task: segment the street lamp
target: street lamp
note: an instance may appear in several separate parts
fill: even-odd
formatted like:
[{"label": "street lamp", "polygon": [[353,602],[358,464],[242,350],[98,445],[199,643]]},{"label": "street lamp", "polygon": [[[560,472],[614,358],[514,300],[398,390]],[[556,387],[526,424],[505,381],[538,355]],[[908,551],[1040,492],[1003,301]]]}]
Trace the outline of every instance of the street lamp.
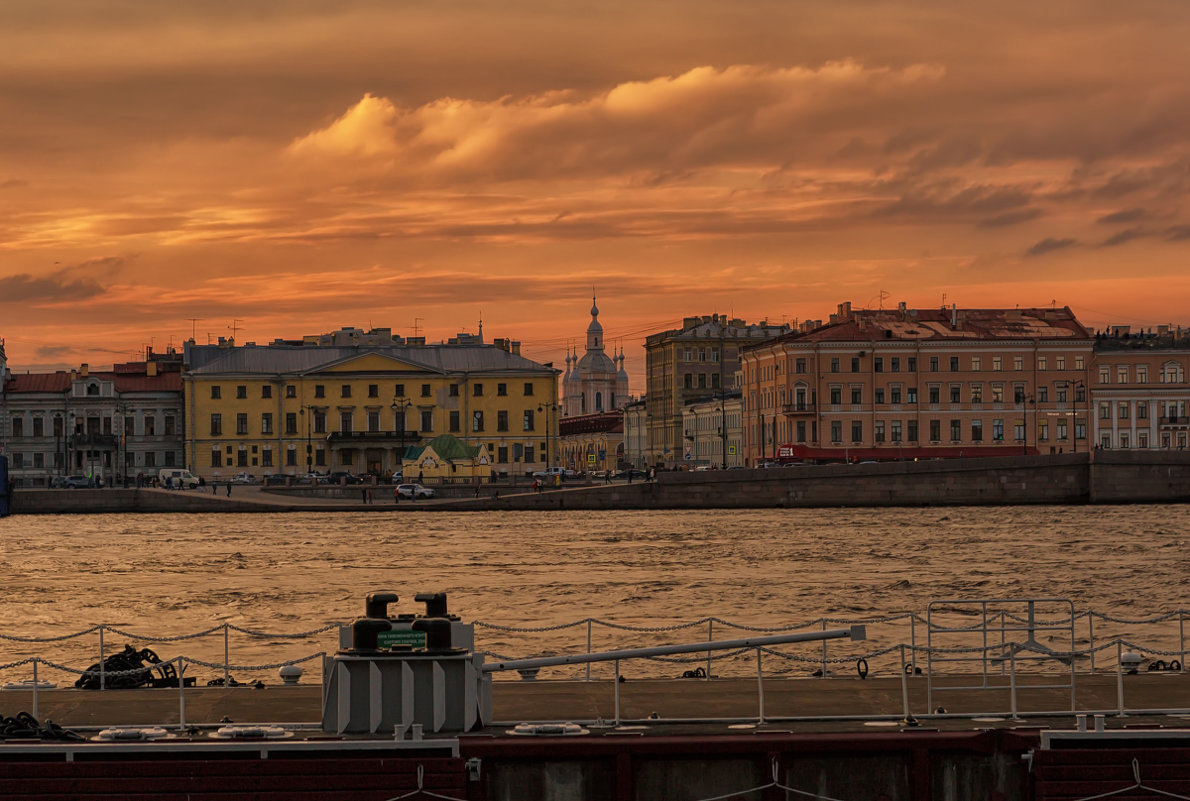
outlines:
[{"label": "street lamp", "polygon": [[550,423],[550,411],[554,409],[556,418],[556,411],[559,405],[555,403],[548,403],[544,404],[539,404],[537,408],[538,412],[545,414],[546,428],[546,447],[545,462],[547,468],[553,466],[550,457],[550,443],[552,431]]},{"label": "street lamp", "polygon": [[[1077,453],[1078,436],[1077,431],[1078,421],[1077,417],[1078,409],[1078,402],[1080,394],[1084,394],[1085,401],[1085,383],[1079,379],[1073,382],[1075,393],[1073,406],[1074,410],[1072,426],[1073,448],[1073,452]],[[1088,417],[1090,417],[1089,402],[1088,403]]]},{"label": "street lamp", "polygon": [[54,421],[55,449],[55,466],[59,476],[63,475],[63,470],[65,459],[62,450],[62,444],[64,440],[63,417],[62,412],[55,412],[53,417]]},{"label": "street lamp", "polygon": [[393,472],[403,475],[403,465],[405,449],[404,443],[405,439],[405,419],[408,408],[412,406],[413,402],[403,396],[394,397],[391,407],[394,414],[394,429],[399,439],[399,449],[397,454],[396,465],[399,469]]},{"label": "street lamp", "polygon": [[[306,436],[306,457],[307,477],[313,472],[312,467],[312,451],[311,428],[313,413],[313,408],[306,406],[302,406],[299,412],[305,422]],[[310,414],[306,415],[309,408]]]}]

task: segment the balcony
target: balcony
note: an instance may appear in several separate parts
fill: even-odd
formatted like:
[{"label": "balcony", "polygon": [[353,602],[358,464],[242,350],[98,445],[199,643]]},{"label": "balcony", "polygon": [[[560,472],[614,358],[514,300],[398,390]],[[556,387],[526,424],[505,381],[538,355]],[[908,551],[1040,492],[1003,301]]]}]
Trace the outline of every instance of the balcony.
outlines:
[{"label": "balcony", "polygon": [[1159,423],[1162,425],[1185,425],[1190,424],[1190,417],[1186,416],[1174,416],[1162,415],[1159,419]]},{"label": "balcony", "polygon": [[349,446],[385,445],[390,444],[396,445],[416,442],[421,437],[418,431],[366,431],[334,432],[329,434],[326,438],[332,445]]},{"label": "balcony", "polygon": [[793,403],[787,403],[782,405],[782,413],[787,415],[808,414],[813,414],[816,410],[816,404],[804,402],[797,402]]}]

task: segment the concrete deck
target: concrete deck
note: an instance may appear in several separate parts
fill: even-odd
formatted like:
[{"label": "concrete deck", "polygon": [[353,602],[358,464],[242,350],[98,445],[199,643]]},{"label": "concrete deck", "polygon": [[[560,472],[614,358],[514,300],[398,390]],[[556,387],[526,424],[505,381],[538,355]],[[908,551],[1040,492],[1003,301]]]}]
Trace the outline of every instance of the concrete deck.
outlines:
[{"label": "concrete deck", "polygon": [[[902,681],[896,677],[766,679],[763,684],[765,718],[784,731],[871,731],[872,721],[900,722],[903,717]],[[947,730],[979,728],[1042,727],[1073,728],[1069,689],[1018,687],[1018,718],[1012,719],[1009,689],[969,689],[980,684],[980,676],[935,678],[933,701],[945,714],[929,714],[925,677],[908,677],[910,711],[921,725]],[[669,732],[694,725],[726,731],[728,721],[757,721],[760,695],[754,678],[630,680],[619,684],[621,721],[643,721],[655,713],[662,719],[648,727]],[[181,720],[178,689],[143,689],[98,691],[56,689],[39,691],[36,717],[70,728],[178,724]],[[615,683],[610,681],[497,681],[493,689],[494,728],[510,723],[536,721],[615,721]],[[185,722],[191,725],[215,724],[227,719],[236,723],[318,723],[321,718],[321,685],[302,684],[295,686],[269,685],[262,689],[207,687],[185,689]],[[1076,703],[1078,710],[1106,712],[1109,727],[1141,724],[1186,727],[1190,721],[1190,673],[1148,673],[1124,677],[1125,706],[1130,709],[1163,710],[1162,714],[1113,715],[1118,706],[1116,674],[1080,675],[1076,682]],[[0,715],[34,710],[31,690],[0,690]],[[1028,684],[1060,684],[1068,676],[1028,676]]]}]

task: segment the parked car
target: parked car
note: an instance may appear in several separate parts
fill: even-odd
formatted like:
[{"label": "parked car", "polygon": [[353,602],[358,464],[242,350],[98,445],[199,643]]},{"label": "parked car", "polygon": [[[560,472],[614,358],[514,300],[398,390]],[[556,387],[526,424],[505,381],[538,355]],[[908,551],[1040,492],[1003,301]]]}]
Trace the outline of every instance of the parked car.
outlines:
[{"label": "parked car", "polygon": [[633,481],[647,479],[648,473],[644,470],[636,468],[630,468],[630,469],[618,471],[613,476],[613,478],[620,479],[628,479],[630,476]]},{"label": "parked car", "polygon": [[91,482],[86,476],[76,475],[70,476],[59,476],[52,479],[50,485],[51,488],[87,488],[91,486]]},{"label": "parked car", "polygon": [[532,475],[536,478],[553,478],[557,476],[561,476],[563,480],[572,479],[578,477],[578,473],[571,469],[560,467],[550,467],[543,470],[535,471]]},{"label": "parked car", "polygon": [[326,483],[333,485],[343,484],[352,485],[364,483],[362,478],[346,471],[336,471],[328,474]]},{"label": "parked car", "polygon": [[179,468],[163,468],[158,471],[159,486],[166,486],[167,478],[174,489],[189,489],[199,487],[199,478],[187,470]]},{"label": "parked car", "polygon": [[398,498],[411,500],[426,499],[435,497],[435,492],[432,488],[428,488],[416,483],[410,484],[402,484],[397,486],[396,491]]},{"label": "parked car", "polygon": [[252,475],[246,472],[242,472],[232,477],[230,481],[234,484],[252,484],[257,480]]}]

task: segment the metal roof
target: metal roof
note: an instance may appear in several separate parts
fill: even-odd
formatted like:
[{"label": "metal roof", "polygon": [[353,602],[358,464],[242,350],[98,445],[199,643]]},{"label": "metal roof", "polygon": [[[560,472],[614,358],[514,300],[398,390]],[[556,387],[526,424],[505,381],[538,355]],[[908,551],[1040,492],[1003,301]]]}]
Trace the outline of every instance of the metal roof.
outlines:
[{"label": "metal roof", "polygon": [[249,346],[237,347],[199,346],[188,348],[188,374],[195,376],[231,374],[297,374],[313,372],[348,363],[354,359],[372,355],[378,355],[411,365],[427,372],[443,374],[474,373],[556,374],[560,371],[490,345],[452,345],[339,347],[271,345],[264,347]]}]

